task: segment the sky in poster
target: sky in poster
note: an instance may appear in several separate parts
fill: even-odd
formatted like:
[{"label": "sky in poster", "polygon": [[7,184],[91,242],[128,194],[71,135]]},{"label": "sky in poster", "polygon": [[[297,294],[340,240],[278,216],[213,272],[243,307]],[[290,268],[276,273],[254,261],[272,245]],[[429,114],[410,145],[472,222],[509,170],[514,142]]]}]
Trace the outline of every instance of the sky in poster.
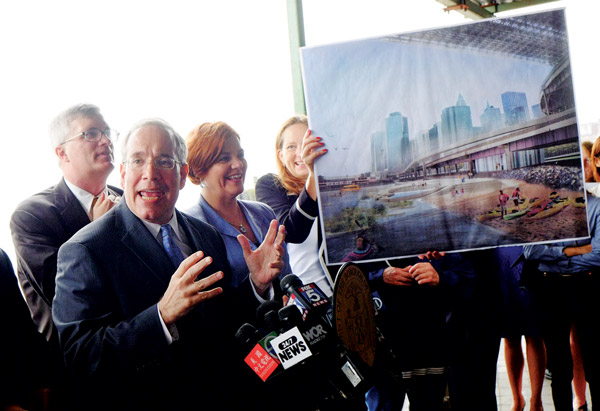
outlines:
[{"label": "sky in poster", "polygon": [[550,66],[497,55],[461,51],[439,47],[407,45],[388,41],[381,38],[303,49],[302,54],[304,71],[311,74],[305,77],[309,115],[314,132],[324,138],[334,155],[329,156],[328,161],[317,163],[317,173],[326,176],[346,176],[370,171],[370,157],[364,153],[372,134],[377,131],[385,131],[385,119],[391,112],[399,112],[408,118],[409,136],[411,140],[440,121],[443,108],[456,105],[460,93],[471,110],[473,125],[479,126],[479,118],[488,104],[502,108],[501,94],[508,91],[525,92],[530,106],[539,102],[540,85],[551,70]]}]

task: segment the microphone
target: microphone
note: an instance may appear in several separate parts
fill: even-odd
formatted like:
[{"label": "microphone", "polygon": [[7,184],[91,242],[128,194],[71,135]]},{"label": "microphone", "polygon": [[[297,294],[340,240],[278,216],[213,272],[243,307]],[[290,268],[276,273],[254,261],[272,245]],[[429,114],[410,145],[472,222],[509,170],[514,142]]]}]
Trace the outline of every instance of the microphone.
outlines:
[{"label": "microphone", "polygon": [[[339,342],[332,329],[323,325],[321,317],[310,316],[304,321],[300,312],[295,305],[287,305],[279,310],[279,317],[282,327],[280,337],[286,335],[285,344],[275,348],[284,367],[284,376],[290,367],[297,365],[293,370],[297,379],[305,385],[310,381],[316,386],[312,390],[316,392],[318,384],[319,394],[324,401],[336,403],[342,401],[346,404],[353,401],[364,402],[364,395],[368,381],[365,368],[360,358],[350,352]],[[303,344],[306,344],[307,349],[311,354],[307,354],[299,360],[290,362],[303,354]],[[279,343],[280,339],[271,343]],[[339,405],[331,409],[339,409]]]},{"label": "microphone", "polygon": [[270,343],[285,370],[303,361],[312,356],[312,353],[307,343],[301,335],[300,328],[302,325],[302,318],[301,314],[295,306],[286,306],[279,309],[278,316],[280,323],[280,333],[276,338],[272,339]]},{"label": "microphone", "polygon": [[244,353],[248,353],[244,359],[246,363],[264,382],[276,371],[279,366],[279,360],[272,357],[269,351],[271,350],[269,342],[265,340],[271,335],[263,336],[253,324],[245,323],[236,332],[235,337],[242,347]]},{"label": "microphone", "polygon": [[293,274],[288,274],[280,282],[281,290],[289,296],[290,304],[298,307],[304,320],[301,330],[303,335],[314,355],[320,358],[319,363],[321,372],[325,371],[329,383],[341,397],[347,400],[352,399],[360,402],[364,400],[364,395],[372,379],[372,374],[367,364],[355,353],[347,349],[337,337],[333,323],[333,304],[315,283],[303,284],[300,278]]},{"label": "microphone", "polygon": [[262,329],[262,337],[258,342],[279,365],[280,362],[270,343],[275,337],[277,337],[280,331],[280,327],[278,315],[278,310],[283,306],[281,302],[273,300],[264,302],[257,308],[256,313],[257,325]]},{"label": "microphone", "polygon": [[256,325],[261,328],[271,331],[275,330],[277,328],[271,328],[273,324],[267,324],[267,316],[270,312],[274,312],[276,314],[283,305],[280,301],[272,300],[261,303],[256,310]]},{"label": "microphone", "polygon": [[260,334],[256,327],[248,323],[244,323],[237,331],[235,335],[236,340],[240,343],[245,352],[255,346],[257,340],[260,339]]},{"label": "microphone", "polygon": [[287,305],[278,310],[278,319],[281,326],[280,331],[282,333],[291,329],[294,327],[298,327],[302,325],[303,321],[302,315],[298,309],[293,305]]},{"label": "microphone", "polygon": [[[302,319],[302,314],[295,305],[272,304],[265,304],[257,310],[257,322],[262,323],[259,328],[247,323],[242,325],[236,334],[236,338],[244,348],[244,353],[250,352],[244,359],[248,366],[267,384],[276,392],[286,392],[304,400],[299,409],[319,409],[323,410],[352,409],[351,404],[364,404],[364,393],[365,377],[360,366],[338,340],[333,331],[322,324],[320,316],[309,315],[306,321]],[[271,333],[276,336],[267,344],[281,364],[276,364],[266,351],[261,352],[261,344]],[[302,397],[308,391],[312,392],[310,398]],[[279,306],[279,310],[273,310]]]},{"label": "microphone", "polygon": [[264,315],[264,324],[266,329],[271,330],[280,330],[282,325],[278,315],[278,311],[272,310],[271,310]]},{"label": "microphone", "polygon": [[333,328],[332,315],[333,317],[333,308],[331,302],[322,291],[315,283],[304,284],[299,277],[293,274],[288,274],[281,280],[280,285],[281,289],[289,298],[288,305],[295,305],[302,313],[303,319],[307,318],[309,314],[321,317],[324,322],[328,327]]}]

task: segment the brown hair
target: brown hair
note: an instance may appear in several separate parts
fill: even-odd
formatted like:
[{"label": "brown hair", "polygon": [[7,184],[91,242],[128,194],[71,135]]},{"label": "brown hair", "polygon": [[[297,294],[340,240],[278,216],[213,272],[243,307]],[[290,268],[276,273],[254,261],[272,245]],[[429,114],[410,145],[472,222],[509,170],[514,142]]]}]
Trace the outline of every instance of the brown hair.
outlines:
[{"label": "brown hair", "polygon": [[230,137],[235,137],[239,140],[241,139],[234,129],[224,122],[221,121],[212,123],[204,123],[194,128],[188,135],[186,139],[188,150],[187,162],[189,166],[188,177],[193,184],[199,185],[203,176],[211,167],[215,162],[221,153],[226,139]]},{"label": "brown hair", "polygon": [[592,148],[590,151],[590,160],[592,160],[594,181],[596,182],[600,182],[600,173],[596,164],[595,160],[599,157],[600,153],[600,137],[598,137],[593,144]]},{"label": "brown hair", "polygon": [[278,181],[285,190],[290,194],[299,195],[303,188],[305,183],[305,179],[300,179],[291,174],[279,158],[278,151],[283,150],[283,134],[287,128],[296,124],[305,124],[308,128],[308,121],[306,116],[302,115],[295,115],[286,120],[281,127],[277,135],[275,144],[276,152],[276,160],[278,172]]}]

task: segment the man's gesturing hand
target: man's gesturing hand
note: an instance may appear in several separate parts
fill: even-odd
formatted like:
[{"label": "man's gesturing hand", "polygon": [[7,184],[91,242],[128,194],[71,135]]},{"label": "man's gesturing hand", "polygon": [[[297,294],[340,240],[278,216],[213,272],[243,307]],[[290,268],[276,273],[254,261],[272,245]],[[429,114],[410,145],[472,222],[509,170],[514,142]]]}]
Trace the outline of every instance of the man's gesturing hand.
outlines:
[{"label": "man's gesturing hand", "polygon": [[223,289],[219,287],[208,289],[218,281],[223,278],[223,272],[219,271],[209,276],[196,281],[197,276],[202,272],[213,262],[210,256],[203,258],[204,255],[202,251],[198,251],[187,258],[182,262],[171,278],[167,289],[158,304],[158,307],[163,320],[167,326],[171,325],[184,316],[195,306],[202,301],[212,298],[222,293]]}]

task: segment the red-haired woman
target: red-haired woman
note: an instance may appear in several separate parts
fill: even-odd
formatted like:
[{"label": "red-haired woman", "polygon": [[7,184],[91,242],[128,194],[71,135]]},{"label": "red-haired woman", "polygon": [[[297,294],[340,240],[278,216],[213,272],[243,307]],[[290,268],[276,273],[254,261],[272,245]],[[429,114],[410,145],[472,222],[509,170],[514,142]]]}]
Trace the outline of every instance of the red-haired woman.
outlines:
[{"label": "red-haired woman", "polygon": [[[232,283],[237,288],[248,276],[249,270],[237,237],[242,233],[248,240],[252,250],[258,248],[265,239],[271,221],[277,218],[270,207],[261,202],[240,200],[236,197],[244,191],[244,183],[247,166],[247,162],[240,144],[240,136],[225,122],[214,123],[203,123],[192,130],[187,137],[189,173],[188,177],[192,183],[201,186],[201,195],[198,203],[185,212],[212,225],[222,234],[227,250],[227,254],[233,276]],[[290,273],[287,253],[283,257],[284,266],[280,274],[280,278]]]}]

